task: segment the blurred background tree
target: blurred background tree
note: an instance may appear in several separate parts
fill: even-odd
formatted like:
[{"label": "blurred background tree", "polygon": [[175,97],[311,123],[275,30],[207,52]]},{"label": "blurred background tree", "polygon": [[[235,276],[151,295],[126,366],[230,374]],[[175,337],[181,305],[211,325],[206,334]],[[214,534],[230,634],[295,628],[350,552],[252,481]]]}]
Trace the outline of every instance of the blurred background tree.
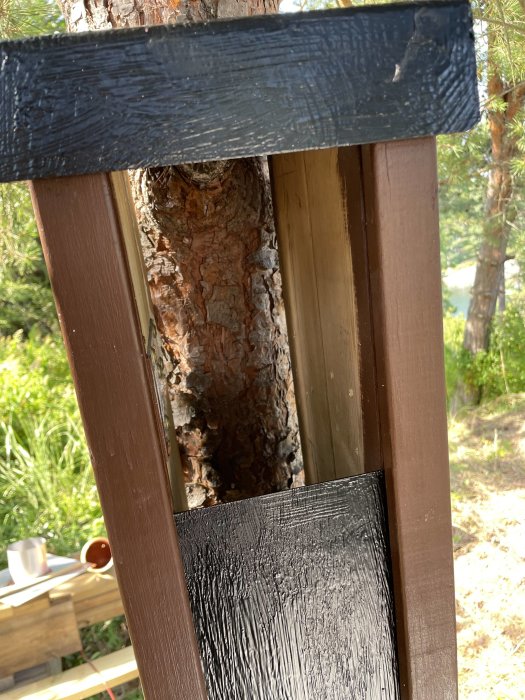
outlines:
[{"label": "blurred background tree", "polygon": [[[502,314],[506,314],[505,281],[505,264],[508,259],[521,257],[519,250],[523,240],[523,193],[525,169],[525,5],[521,0],[493,0],[481,3],[475,10],[478,28],[479,64],[484,98],[484,122],[464,149],[467,153],[478,133],[485,129],[488,139],[486,168],[478,170],[486,177],[485,200],[476,267],[476,274],[466,321],[463,346],[474,366],[479,365],[480,359],[497,344],[498,333],[491,342],[491,330],[495,328],[495,318],[498,298]],[[458,385],[456,396],[458,403],[475,403],[479,401],[485,388],[474,373],[466,373]],[[507,313],[523,312],[523,299],[517,307],[515,303]],[[507,372],[503,364],[500,371]]]}]

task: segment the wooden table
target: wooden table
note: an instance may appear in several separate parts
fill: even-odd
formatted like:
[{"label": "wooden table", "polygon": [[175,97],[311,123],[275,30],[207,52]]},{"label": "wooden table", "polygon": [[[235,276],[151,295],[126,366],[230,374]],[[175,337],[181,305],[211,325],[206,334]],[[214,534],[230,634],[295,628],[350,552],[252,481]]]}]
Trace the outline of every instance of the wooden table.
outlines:
[{"label": "wooden table", "polygon": [[[19,687],[19,681],[27,679],[27,674],[20,673],[25,669],[46,664],[62,657],[83,650],[79,630],[90,625],[110,619],[124,613],[122,602],[116,579],[112,573],[102,574],[85,573],[61,585],[27,604],[14,608],[0,604],[0,678],[7,678],[12,687],[0,695],[3,700],[13,700],[17,698],[85,698],[104,688],[105,684],[114,685],[138,676],[132,648],[126,649],[109,655],[96,663],[96,671],[89,664]],[[60,691],[55,690],[60,684]]]}]

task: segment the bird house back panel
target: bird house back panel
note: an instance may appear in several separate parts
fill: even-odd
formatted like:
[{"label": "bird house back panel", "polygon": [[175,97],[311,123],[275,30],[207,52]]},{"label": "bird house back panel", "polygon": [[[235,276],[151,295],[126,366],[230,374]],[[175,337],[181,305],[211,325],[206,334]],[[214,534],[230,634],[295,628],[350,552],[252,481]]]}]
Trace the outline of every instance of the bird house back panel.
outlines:
[{"label": "bird house back panel", "polygon": [[0,180],[26,179],[250,156],[414,137],[469,129],[478,119],[476,72],[470,8],[466,0],[444,0],[343,9],[295,15],[257,17],[187,26],[164,26],[45,37],[0,43]]},{"label": "bird house back panel", "polygon": [[176,515],[176,521],[194,619],[210,700],[342,700],[346,699],[393,700],[399,698],[392,594],[389,567],[383,475],[380,471],[372,473]]}]

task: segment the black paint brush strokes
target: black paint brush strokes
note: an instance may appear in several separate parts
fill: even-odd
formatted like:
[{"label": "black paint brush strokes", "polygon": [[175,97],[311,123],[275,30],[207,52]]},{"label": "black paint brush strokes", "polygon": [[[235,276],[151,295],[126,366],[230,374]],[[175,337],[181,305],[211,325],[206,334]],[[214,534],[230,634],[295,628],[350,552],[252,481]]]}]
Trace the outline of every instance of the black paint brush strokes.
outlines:
[{"label": "black paint brush strokes", "polygon": [[389,566],[383,473],[377,472],[175,515],[196,631],[201,652],[210,700],[396,700],[399,696],[395,644],[393,604]]},{"label": "black paint brush strokes", "polygon": [[437,2],[373,6],[291,15],[257,17],[188,26],[164,26],[37,38],[0,43],[0,181],[5,181],[248,156],[405,138],[460,131],[473,127],[478,118],[477,83],[470,10],[465,0],[441,0]]}]

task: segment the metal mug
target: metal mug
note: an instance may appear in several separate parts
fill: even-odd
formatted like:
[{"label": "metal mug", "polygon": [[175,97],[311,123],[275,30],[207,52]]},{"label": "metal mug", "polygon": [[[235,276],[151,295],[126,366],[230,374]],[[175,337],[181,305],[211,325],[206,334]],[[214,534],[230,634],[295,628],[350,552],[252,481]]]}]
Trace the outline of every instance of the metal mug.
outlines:
[{"label": "metal mug", "polygon": [[15,584],[24,583],[38,577],[46,574],[49,570],[47,562],[46,540],[42,537],[33,537],[28,539],[16,542],[8,545],[7,550],[8,567],[12,579]]}]

